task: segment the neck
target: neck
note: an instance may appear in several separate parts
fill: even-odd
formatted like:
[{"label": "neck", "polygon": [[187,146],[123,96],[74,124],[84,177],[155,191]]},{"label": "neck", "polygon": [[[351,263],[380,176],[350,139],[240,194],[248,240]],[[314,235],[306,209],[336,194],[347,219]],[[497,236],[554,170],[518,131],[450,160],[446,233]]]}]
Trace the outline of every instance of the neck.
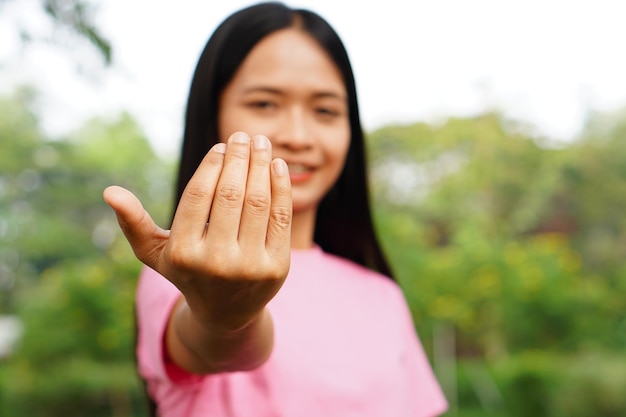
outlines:
[{"label": "neck", "polygon": [[316,210],[312,209],[313,210],[295,211],[293,214],[291,233],[291,247],[294,249],[310,249],[313,245],[313,241],[315,225]]}]

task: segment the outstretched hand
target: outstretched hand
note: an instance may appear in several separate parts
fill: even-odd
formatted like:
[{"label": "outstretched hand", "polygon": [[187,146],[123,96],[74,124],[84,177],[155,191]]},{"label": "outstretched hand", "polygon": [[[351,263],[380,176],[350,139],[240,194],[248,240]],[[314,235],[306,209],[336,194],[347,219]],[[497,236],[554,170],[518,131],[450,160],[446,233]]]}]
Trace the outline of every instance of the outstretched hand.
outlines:
[{"label": "outstretched hand", "polygon": [[104,192],[104,199],[115,211],[121,228],[138,259],[164,276],[180,289],[194,315],[204,326],[221,330],[233,330],[245,325],[259,314],[280,288],[289,271],[292,209],[290,180],[285,162],[279,159],[272,160],[271,144],[265,136],[255,136],[252,140],[245,133],[234,133],[225,144],[216,144],[206,155],[183,192],[170,231],[158,227],[136,197],[129,191],[117,186],[108,187]]}]

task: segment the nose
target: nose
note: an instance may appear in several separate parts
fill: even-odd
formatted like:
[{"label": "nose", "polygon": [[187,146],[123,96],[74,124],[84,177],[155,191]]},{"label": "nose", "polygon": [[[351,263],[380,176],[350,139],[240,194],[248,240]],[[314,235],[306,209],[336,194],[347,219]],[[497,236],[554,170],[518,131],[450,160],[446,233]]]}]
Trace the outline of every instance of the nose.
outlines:
[{"label": "nose", "polygon": [[302,108],[298,106],[291,109],[287,112],[285,112],[284,117],[272,140],[273,145],[286,148],[293,150],[300,150],[309,148],[313,142],[313,129],[310,121],[307,117],[306,111]]}]

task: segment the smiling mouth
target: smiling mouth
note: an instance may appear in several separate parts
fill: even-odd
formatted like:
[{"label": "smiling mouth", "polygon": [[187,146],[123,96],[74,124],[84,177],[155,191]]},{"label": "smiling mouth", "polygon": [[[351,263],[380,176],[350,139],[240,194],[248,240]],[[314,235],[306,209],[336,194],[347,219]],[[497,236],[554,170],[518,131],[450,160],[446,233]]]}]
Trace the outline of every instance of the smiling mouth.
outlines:
[{"label": "smiling mouth", "polygon": [[292,174],[304,174],[312,171],[312,169],[301,164],[288,164],[289,173]]},{"label": "smiling mouth", "polygon": [[292,185],[306,182],[311,179],[313,175],[314,169],[301,164],[288,164],[289,174]]}]

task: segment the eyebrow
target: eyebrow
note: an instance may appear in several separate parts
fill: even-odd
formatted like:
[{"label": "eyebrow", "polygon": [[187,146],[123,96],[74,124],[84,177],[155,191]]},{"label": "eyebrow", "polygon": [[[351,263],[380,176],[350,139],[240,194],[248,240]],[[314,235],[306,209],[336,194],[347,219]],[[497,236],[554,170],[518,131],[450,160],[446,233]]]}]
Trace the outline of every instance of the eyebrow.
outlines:
[{"label": "eyebrow", "polygon": [[[272,94],[279,95],[283,94],[282,90],[277,88],[261,86],[256,87],[250,87],[243,90],[243,94],[248,94],[258,92],[262,92]],[[340,100],[347,100],[346,95],[341,94],[331,91],[322,91],[314,94],[313,97],[316,98],[332,98]]]}]

